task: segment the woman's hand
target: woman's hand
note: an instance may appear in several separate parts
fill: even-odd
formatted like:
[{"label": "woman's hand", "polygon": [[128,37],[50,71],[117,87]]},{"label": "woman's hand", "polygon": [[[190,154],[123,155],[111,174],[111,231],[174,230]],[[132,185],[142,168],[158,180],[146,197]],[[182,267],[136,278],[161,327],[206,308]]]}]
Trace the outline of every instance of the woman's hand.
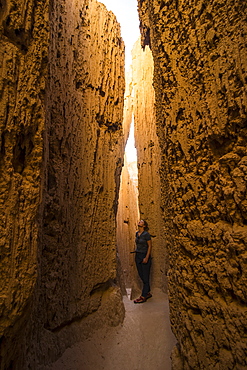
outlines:
[{"label": "woman's hand", "polygon": [[143,260],[142,263],[146,264],[148,261],[151,254],[152,245],[152,241],[150,239],[148,242],[147,240],[148,246],[148,250],[146,256]]},{"label": "woman's hand", "polygon": [[146,264],[148,261],[149,257],[145,257],[142,262],[142,263]]}]

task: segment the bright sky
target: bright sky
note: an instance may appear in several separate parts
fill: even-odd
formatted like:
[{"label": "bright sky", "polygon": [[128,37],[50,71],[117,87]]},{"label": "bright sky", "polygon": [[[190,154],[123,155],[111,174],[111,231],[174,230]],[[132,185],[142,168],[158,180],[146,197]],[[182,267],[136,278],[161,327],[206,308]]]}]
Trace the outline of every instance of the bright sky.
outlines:
[{"label": "bright sky", "polygon": [[137,161],[137,152],[135,147],[134,130],[134,118],[133,118],[130,129],[129,137],[127,141],[126,148],[125,146],[125,151],[127,162],[131,163],[135,161]]},{"label": "bright sky", "polygon": [[107,9],[112,11],[116,15],[117,19],[121,26],[121,31],[122,37],[125,43],[126,61],[126,69],[127,71],[131,62],[131,51],[134,44],[137,40],[140,34],[139,25],[139,20],[137,10],[137,0],[98,0],[107,6]]}]

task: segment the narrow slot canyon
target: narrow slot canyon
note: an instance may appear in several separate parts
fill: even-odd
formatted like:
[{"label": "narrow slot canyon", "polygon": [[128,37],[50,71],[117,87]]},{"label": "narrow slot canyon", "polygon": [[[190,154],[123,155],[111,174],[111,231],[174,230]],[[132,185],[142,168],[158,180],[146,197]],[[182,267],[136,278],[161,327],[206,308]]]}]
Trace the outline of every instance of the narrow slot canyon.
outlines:
[{"label": "narrow slot canyon", "polygon": [[[130,62],[117,17],[105,5],[95,0],[0,0],[0,152],[1,262],[0,370],[115,370],[193,370],[247,370],[247,188],[247,102],[246,97],[247,75],[247,3],[239,0],[137,0],[136,5],[139,18],[140,36],[133,46]],[[139,218],[148,221],[153,243],[151,278],[152,298],[143,304],[135,305],[132,300],[140,295],[141,286],[134,262],[135,233]],[[131,158],[125,151],[128,138],[135,142],[136,156]],[[132,19],[129,14],[130,33]]]}]

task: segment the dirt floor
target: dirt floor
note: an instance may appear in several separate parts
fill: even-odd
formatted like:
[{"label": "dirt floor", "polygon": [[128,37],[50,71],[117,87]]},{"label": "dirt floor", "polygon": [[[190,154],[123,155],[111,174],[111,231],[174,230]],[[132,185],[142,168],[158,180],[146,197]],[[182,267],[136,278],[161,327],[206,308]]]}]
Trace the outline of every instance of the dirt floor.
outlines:
[{"label": "dirt floor", "polygon": [[167,295],[156,289],[153,293],[153,297],[143,304],[134,304],[128,297],[124,297],[124,302],[126,310],[126,316],[123,325],[98,331],[88,340],[81,342],[66,350],[65,354],[49,369],[54,370],[159,370],[171,370],[170,353],[176,341],[170,329],[168,300]]}]

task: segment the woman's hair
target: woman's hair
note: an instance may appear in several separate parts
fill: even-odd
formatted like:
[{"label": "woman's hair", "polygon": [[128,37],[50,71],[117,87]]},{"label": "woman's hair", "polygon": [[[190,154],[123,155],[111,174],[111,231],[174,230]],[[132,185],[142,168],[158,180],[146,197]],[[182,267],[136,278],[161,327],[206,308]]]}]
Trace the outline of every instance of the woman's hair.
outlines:
[{"label": "woman's hair", "polygon": [[144,230],[146,231],[150,230],[149,229],[147,221],[143,220],[144,224]]}]

